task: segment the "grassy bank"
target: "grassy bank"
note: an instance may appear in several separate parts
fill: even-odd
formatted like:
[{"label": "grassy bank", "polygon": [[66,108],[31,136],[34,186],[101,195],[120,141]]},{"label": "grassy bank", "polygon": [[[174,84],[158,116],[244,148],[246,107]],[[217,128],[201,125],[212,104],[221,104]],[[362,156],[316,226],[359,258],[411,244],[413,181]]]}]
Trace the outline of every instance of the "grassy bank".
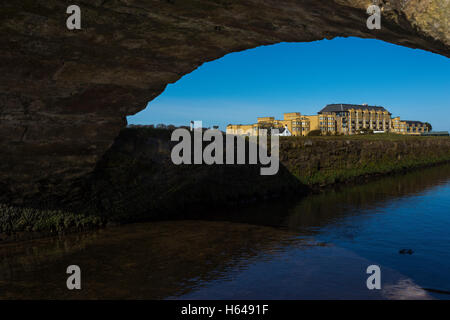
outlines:
[{"label": "grassy bank", "polygon": [[98,228],[103,226],[105,221],[98,216],[61,210],[50,210],[27,207],[16,207],[3,204],[0,204],[0,241],[9,241],[18,239],[22,240],[49,235],[60,235],[65,233],[83,231]]},{"label": "grassy bank", "polygon": [[376,175],[384,175],[444,163],[450,161],[450,137],[417,137],[393,135],[379,135],[324,137],[286,137],[281,139],[280,150],[280,170],[276,176],[260,176],[260,165],[186,165],[174,166],[169,158],[173,144],[170,140],[170,131],[162,129],[142,128],[129,128],[122,131],[112,147],[98,164],[94,172],[74,185],[71,193],[47,206],[33,205],[20,208],[0,204],[0,238],[11,239],[86,230],[101,227],[109,223],[117,224],[141,221],[186,218],[193,213],[208,215],[216,208],[231,207],[250,202],[260,202],[270,198],[292,194],[305,195],[312,191],[336,184],[352,181],[365,181]]},{"label": "grassy bank", "polygon": [[393,134],[377,134],[375,135],[339,136],[321,137],[290,137],[282,139],[280,150],[280,159],[284,166],[302,183],[312,188],[317,188],[338,183],[357,180],[367,177],[405,171],[443,163],[450,161],[450,137],[435,137],[405,136]]},{"label": "grassy bank", "polygon": [[383,175],[396,172],[400,172],[443,163],[450,161],[450,137],[434,137],[404,136],[391,134],[369,135],[326,137],[295,137],[282,139],[280,151],[280,159],[284,166],[302,183],[312,188],[316,188],[338,183],[357,180],[375,175]]}]

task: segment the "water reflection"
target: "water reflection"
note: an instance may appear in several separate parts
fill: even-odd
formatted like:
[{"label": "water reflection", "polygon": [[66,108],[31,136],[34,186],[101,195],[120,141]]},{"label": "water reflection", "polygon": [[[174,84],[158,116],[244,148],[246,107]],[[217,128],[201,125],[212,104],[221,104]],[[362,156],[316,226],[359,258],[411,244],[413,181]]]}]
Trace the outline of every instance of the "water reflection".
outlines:
[{"label": "water reflection", "polygon": [[[399,176],[384,178],[360,186],[345,186],[299,200],[291,199],[256,206],[214,213],[214,219],[208,211],[209,220],[176,221],[129,225],[55,239],[44,239],[14,244],[0,245],[0,299],[30,298],[61,299],[99,298],[120,299],[226,298],[233,299],[324,299],[328,298],[371,299],[432,298],[421,287],[444,289],[450,286],[450,280],[444,273],[450,266],[449,234],[444,230],[449,221],[450,204],[444,200],[449,195],[450,164]],[[366,287],[366,268],[371,264],[382,265],[384,291],[369,291]],[[82,268],[82,291],[69,291],[66,287],[66,267],[73,263]],[[405,239],[407,245],[414,245],[415,254],[406,258],[398,254],[397,247]],[[434,248],[425,250],[421,243],[428,245],[431,241]],[[425,223],[428,227],[426,231],[418,231]],[[424,203],[430,209],[423,213]],[[447,298],[443,295],[432,295],[438,298]]]},{"label": "water reflection", "polygon": [[327,225],[336,223],[346,217],[357,216],[362,214],[371,213],[378,208],[385,206],[399,199],[405,199],[423,194],[428,191],[447,184],[450,179],[450,164],[415,171],[404,174],[397,174],[386,177],[370,178],[373,180],[363,184],[340,185],[320,193],[309,196],[299,200],[295,199],[284,199],[247,207],[241,210],[216,212],[213,218],[209,217],[205,214],[199,214],[196,218],[233,221],[285,228],[295,231],[312,234]]},{"label": "water reflection", "polygon": [[[11,244],[0,247],[0,297],[5,298],[152,298],[158,299],[183,294],[202,284],[218,278],[229,277],[231,268],[236,273],[257,259],[271,260],[287,248],[307,247],[313,245],[307,241],[300,239],[294,234],[266,227],[222,222],[182,221],[145,224],[138,224],[104,230],[88,234],[68,237],[61,239],[49,239],[19,244]],[[83,278],[83,289],[79,292],[69,292],[65,286],[66,277],[65,270],[70,264],[77,264],[82,268]]]}]

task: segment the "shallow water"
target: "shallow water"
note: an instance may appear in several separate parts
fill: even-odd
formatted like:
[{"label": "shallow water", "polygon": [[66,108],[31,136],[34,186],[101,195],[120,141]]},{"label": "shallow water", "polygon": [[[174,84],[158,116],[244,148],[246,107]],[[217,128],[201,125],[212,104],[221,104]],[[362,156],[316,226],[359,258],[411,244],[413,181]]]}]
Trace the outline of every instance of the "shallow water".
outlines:
[{"label": "shallow water", "polygon": [[[105,229],[90,233],[11,244],[0,245],[0,299],[44,298],[49,299],[132,299],[415,299],[449,299],[450,281],[450,165],[380,179],[360,186],[345,186],[301,199],[287,199],[236,209],[201,213],[196,220],[173,221],[137,224]],[[66,268],[70,265],[79,265],[82,271],[82,291],[69,291],[66,286]],[[376,264],[381,268],[382,290],[367,290],[367,266]],[[413,254],[399,254],[400,249],[411,249]]]}]

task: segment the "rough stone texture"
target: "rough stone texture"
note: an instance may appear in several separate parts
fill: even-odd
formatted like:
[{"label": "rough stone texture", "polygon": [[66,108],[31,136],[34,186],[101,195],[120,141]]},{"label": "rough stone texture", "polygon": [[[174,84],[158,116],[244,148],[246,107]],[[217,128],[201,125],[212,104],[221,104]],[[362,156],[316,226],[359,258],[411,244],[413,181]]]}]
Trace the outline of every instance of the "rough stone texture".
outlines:
[{"label": "rough stone texture", "polygon": [[383,8],[383,28],[378,31],[369,31],[366,26],[368,0],[110,0],[77,0],[82,10],[82,31],[70,31],[66,29],[66,9],[73,1],[51,0],[22,0],[3,3],[0,13],[0,190],[2,201],[17,201],[45,192],[64,193],[69,182],[91,171],[98,160],[110,146],[120,130],[126,123],[126,116],[142,110],[148,102],[160,94],[168,83],[173,83],[205,62],[217,59],[228,53],[281,42],[305,42],[340,36],[353,36],[379,39],[413,48],[420,48],[450,57],[450,2],[446,0],[404,0],[380,1]]}]

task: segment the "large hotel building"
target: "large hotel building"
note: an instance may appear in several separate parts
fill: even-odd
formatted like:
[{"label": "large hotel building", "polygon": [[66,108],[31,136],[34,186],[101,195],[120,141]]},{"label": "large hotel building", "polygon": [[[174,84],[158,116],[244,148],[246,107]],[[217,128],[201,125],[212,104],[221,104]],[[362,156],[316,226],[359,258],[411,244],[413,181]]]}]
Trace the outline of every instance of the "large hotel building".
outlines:
[{"label": "large hotel building", "polygon": [[227,125],[227,134],[244,135],[258,135],[259,129],[275,128],[279,129],[282,135],[305,136],[312,131],[320,130],[322,134],[339,134],[350,135],[360,133],[366,131],[418,135],[428,132],[429,129],[427,124],[419,121],[413,121],[401,120],[400,117],[392,118],[392,114],[383,107],[377,106],[341,104],[329,104],[316,115],[302,115],[298,112],[288,113],[284,113],[284,120],[277,120],[273,117],[263,117],[257,118],[257,123],[249,125]]}]

